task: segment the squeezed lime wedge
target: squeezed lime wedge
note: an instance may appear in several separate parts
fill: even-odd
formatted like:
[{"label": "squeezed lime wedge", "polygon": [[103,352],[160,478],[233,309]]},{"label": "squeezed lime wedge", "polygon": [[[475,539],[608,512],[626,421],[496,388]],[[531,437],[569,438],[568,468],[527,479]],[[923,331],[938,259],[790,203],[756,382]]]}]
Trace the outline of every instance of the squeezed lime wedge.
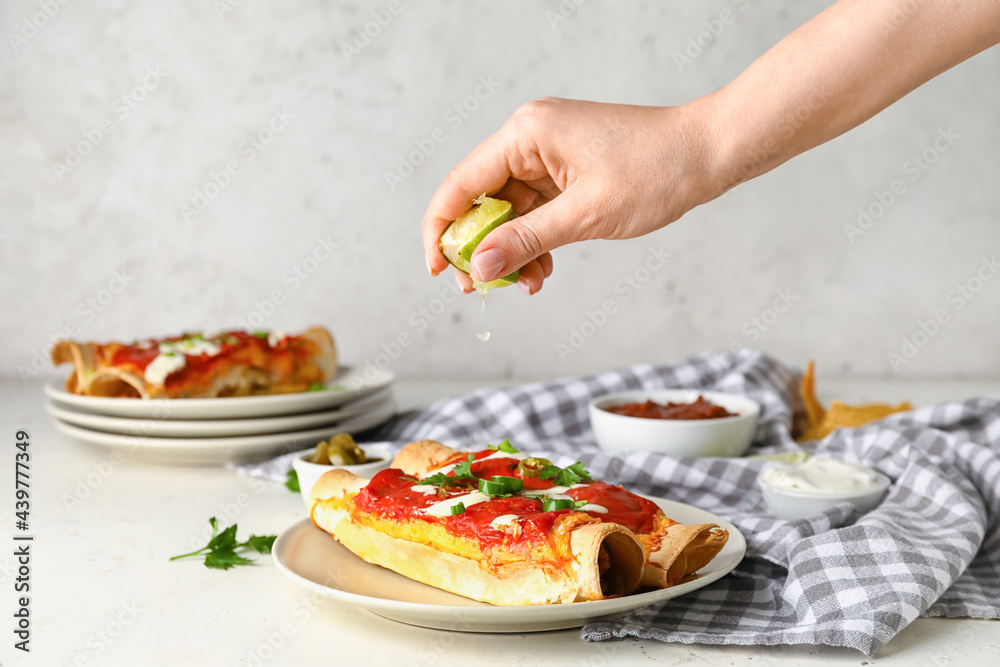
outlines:
[{"label": "squeezed lime wedge", "polygon": [[[490,198],[483,195],[475,200],[475,205],[447,227],[441,237],[439,244],[443,255],[453,266],[466,273],[471,275],[471,258],[473,253],[483,239],[494,229],[517,216],[511,203],[506,201]],[[494,288],[516,283],[520,274],[516,271],[506,276],[486,283],[473,280],[474,287],[482,293]]]}]

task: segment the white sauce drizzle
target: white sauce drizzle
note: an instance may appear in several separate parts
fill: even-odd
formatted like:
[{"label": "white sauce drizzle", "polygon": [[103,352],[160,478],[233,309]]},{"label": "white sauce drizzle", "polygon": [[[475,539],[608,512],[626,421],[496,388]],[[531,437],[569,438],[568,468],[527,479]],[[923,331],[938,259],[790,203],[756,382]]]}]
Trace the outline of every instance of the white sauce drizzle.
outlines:
[{"label": "white sauce drizzle", "polygon": [[491,521],[491,526],[499,531],[504,527],[512,525],[518,521],[519,515],[509,514],[507,515],[502,515],[497,517]]},{"label": "white sauce drizzle", "polygon": [[282,340],[288,336],[285,332],[277,331],[268,334],[268,342],[269,346],[274,347]]},{"label": "white sauce drizzle", "polygon": [[502,458],[512,458],[521,461],[531,457],[530,456],[521,452],[513,453],[507,453],[498,450],[492,454],[476,461],[476,462]]},{"label": "white sauce drizzle", "polygon": [[805,493],[820,494],[851,493],[876,489],[880,484],[880,479],[876,471],[870,468],[833,459],[811,458],[804,462],[767,469],[761,475],[761,481],[776,489]]},{"label": "white sauce drizzle", "polygon": [[599,513],[606,514],[610,511],[604,506],[588,502],[587,504],[578,509],[582,511]]},{"label": "white sauce drizzle", "polygon": [[566,499],[565,492],[571,489],[581,488],[586,486],[586,484],[579,483],[568,487],[564,486],[556,486],[546,489],[534,489],[525,491],[523,495],[534,496],[562,497]]},{"label": "white sauce drizzle", "polygon": [[418,484],[411,487],[412,490],[427,495],[432,495],[437,493],[438,488],[433,485],[427,484]]},{"label": "white sauce drizzle", "polygon": [[160,343],[158,355],[147,366],[144,372],[144,376],[147,382],[154,385],[162,385],[170,374],[183,368],[186,364],[186,355],[196,356],[203,355],[214,356],[220,353],[221,349],[218,344],[206,340],[196,339],[186,339],[180,341]]},{"label": "white sauce drizzle", "polygon": [[466,508],[480,503],[489,501],[490,497],[481,493],[475,492],[446,499],[432,505],[422,510],[424,513],[436,516],[443,517],[451,516],[451,509],[462,502]]},{"label": "white sauce drizzle", "polygon": [[186,362],[183,354],[175,353],[170,355],[166,355],[161,352],[156,358],[146,366],[144,373],[145,380],[152,385],[162,385],[167,377],[172,373],[183,368]]}]

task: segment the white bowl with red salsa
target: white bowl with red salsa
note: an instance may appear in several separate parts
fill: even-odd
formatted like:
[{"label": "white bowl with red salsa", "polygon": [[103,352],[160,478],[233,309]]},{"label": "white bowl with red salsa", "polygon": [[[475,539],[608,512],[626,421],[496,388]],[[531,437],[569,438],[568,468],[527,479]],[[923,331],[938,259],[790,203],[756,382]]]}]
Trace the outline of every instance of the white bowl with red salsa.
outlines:
[{"label": "white bowl with red salsa", "polygon": [[735,457],[744,455],[753,440],[760,410],[759,404],[746,397],[728,393],[682,389],[636,390],[603,395],[592,400],[589,405],[590,422],[599,445],[604,449],[613,452],[649,451],[675,456],[712,457]]}]

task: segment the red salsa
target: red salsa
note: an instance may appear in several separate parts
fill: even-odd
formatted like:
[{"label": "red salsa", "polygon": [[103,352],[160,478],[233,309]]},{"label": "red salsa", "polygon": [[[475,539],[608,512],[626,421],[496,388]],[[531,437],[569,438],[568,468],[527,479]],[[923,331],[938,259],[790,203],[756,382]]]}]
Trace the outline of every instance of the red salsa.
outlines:
[{"label": "red salsa", "polygon": [[694,403],[672,403],[660,404],[650,400],[643,403],[631,403],[605,408],[606,411],[625,416],[651,419],[686,420],[717,419],[738,416],[722,407],[708,402],[700,395]]}]

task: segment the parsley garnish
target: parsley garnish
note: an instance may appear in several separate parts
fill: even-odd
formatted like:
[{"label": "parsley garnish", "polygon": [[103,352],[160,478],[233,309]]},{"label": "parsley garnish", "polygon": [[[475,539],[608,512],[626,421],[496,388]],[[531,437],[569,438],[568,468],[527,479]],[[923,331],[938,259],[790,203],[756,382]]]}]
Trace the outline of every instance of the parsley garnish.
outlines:
[{"label": "parsley garnish", "polygon": [[287,475],[287,479],[285,485],[288,489],[294,492],[300,492],[300,486],[298,478],[297,471],[293,469],[288,471]]},{"label": "parsley garnish", "polygon": [[471,471],[471,465],[474,460],[474,454],[469,454],[466,460],[456,465],[453,471],[456,478],[477,480],[478,479]]},{"label": "parsley garnish", "polygon": [[309,387],[308,391],[313,392],[324,391],[326,388],[324,384],[320,382],[313,382]]},{"label": "parsley garnish", "polygon": [[448,485],[459,485],[466,480],[478,481],[478,479],[471,471],[471,465],[474,460],[473,454],[469,454],[467,460],[461,462],[456,465],[453,470],[453,476],[440,472],[418,481],[421,484],[426,484],[441,487]]},{"label": "parsley garnish", "polygon": [[211,517],[209,521],[212,528],[212,537],[206,546],[201,549],[187,554],[171,557],[171,561],[187,557],[205,555],[204,565],[207,567],[226,570],[234,566],[252,564],[253,560],[238,554],[237,550],[243,549],[265,554],[270,553],[274,542],[277,536],[259,536],[251,535],[249,539],[239,544],[236,537],[237,523],[218,533],[218,523],[215,517]]},{"label": "parsley garnish", "polygon": [[560,468],[554,465],[544,466],[540,471],[538,476],[542,479],[555,479],[556,486],[571,486],[582,481],[590,482],[594,481],[591,475],[585,468],[582,462],[578,461],[573,464],[564,468]]}]

